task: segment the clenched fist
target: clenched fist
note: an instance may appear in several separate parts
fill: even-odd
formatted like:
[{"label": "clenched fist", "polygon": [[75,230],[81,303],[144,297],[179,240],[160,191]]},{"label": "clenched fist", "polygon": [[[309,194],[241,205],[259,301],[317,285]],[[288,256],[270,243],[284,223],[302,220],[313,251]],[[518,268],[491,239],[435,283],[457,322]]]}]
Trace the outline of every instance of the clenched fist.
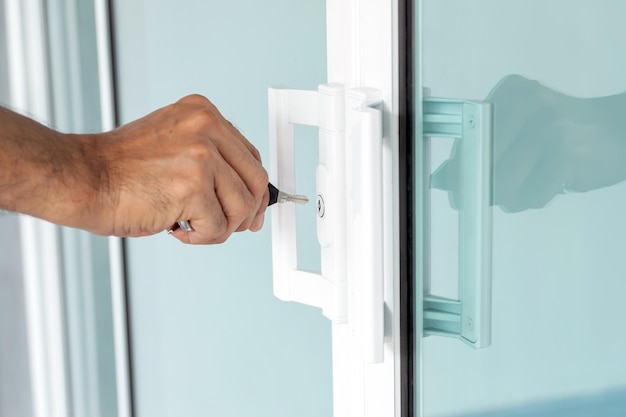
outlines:
[{"label": "clenched fist", "polygon": [[202,96],[192,95],[110,132],[86,135],[66,134],[55,131],[0,107],[0,124],[5,129],[0,135],[3,152],[0,156],[0,208],[25,213],[63,225],[80,228],[100,235],[133,236],[151,235],[171,228],[177,221],[190,220],[194,231],[175,230],[173,235],[183,242],[197,244],[223,243],[233,232],[247,230],[257,231],[261,228],[269,197],[267,173],[262,166],[259,152],[225,119],[211,102]]}]

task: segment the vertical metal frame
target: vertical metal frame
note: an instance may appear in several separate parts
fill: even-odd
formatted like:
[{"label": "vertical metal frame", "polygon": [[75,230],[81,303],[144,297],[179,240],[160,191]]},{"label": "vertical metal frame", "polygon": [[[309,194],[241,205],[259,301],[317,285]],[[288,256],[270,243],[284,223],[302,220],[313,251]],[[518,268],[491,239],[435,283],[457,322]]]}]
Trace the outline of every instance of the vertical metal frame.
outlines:
[{"label": "vertical metal frame", "polygon": [[[68,375],[65,340],[64,315],[62,300],[62,281],[61,260],[58,227],[30,217],[21,217],[20,222],[27,329],[28,349],[33,410],[35,417],[46,417],[67,416],[69,409]],[[47,76],[48,72],[45,30],[45,12],[43,0],[6,0],[5,5],[10,88],[10,100],[15,109],[26,112],[43,123],[51,121],[50,88]]]},{"label": "vertical metal frame", "polygon": [[[97,416],[101,411],[98,395],[100,388],[98,378],[93,375],[98,359],[94,354],[98,349],[95,331],[79,335],[77,340],[75,332],[84,332],[84,325],[75,320],[76,309],[68,310],[66,296],[82,299],[85,293],[92,294],[95,289],[87,285],[96,263],[91,256],[94,246],[89,234],[59,227],[31,217],[21,216],[19,221],[22,250],[29,362],[34,417],[64,417],[84,412]],[[4,0],[10,87],[10,105],[17,111],[23,112],[44,124],[53,124],[55,98],[53,94],[50,58],[52,42],[60,42],[70,55],[59,70],[72,85],[63,94],[69,96],[70,112],[78,111],[80,116],[81,100],[76,98],[76,78],[80,74],[79,53],[77,45],[65,45],[64,35],[76,40],[76,2],[63,2],[63,7],[49,10],[50,4],[44,0]],[[110,238],[108,244],[115,351],[116,416],[127,417],[132,415],[123,249],[122,239]],[[109,130],[115,127],[114,97],[109,8],[107,0],[94,0],[94,17],[97,47],[101,129]],[[54,39],[48,37],[48,13],[69,25],[62,35]],[[65,289],[69,275],[79,286]],[[91,305],[84,320],[95,322],[94,316],[89,314]],[[80,351],[70,351],[81,345]]]},{"label": "vertical metal frame", "polygon": [[[385,317],[384,322],[385,332],[382,363],[366,364],[360,354],[362,340],[355,336],[358,332],[359,310],[349,306],[347,323],[332,323],[335,416],[404,416],[402,402],[406,384],[402,377],[406,364],[401,344],[401,313],[399,212],[400,192],[398,167],[400,163],[399,136],[399,76],[399,41],[398,37],[399,13],[398,1],[392,0],[382,1],[360,0],[327,0],[327,30],[328,82],[343,84],[347,90],[364,87],[374,88],[382,92],[383,132],[382,167],[384,187],[380,190],[380,198],[383,202],[383,258]],[[347,283],[349,295],[355,290],[355,281]]]},{"label": "vertical metal frame", "polygon": [[[132,383],[130,363],[131,354],[130,349],[126,278],[123,240],[115,237],[109,237],[109,254],[115,354],[115,369],[117,393],[117,407],[118,417],[130,417],[134,414],[132,398]],[[117,126],[116,113],[113,44],[112,12],[109,0],[94,0],[98,62],[98,77],[100,85],[100,98],[101,120],[103,130],[112,130]]]},{"label": "vertical metal frame", "polygon": [[427,180],[421,177],[421,170],[416,169],[424,160],[424,149],[416,144],[415,138],[421,137],[422,92],[421,85],[421,50],[418,45],[421,10],[421,0],[399,0],[398,49],[398,66],[399,88],[398,92],[399,134],[399,181],[400,185],[399,206],[399,236],[401,251],[399,263],[400,312],[401,390],[400,415],[404,417],[417,417],[422,415],[422,400],[421,361],[423,322],[416,317],[416,311],[422,311],[423,273],[429,267],[426,263],[416,261],[427,248],[423,247],[424,219],[428,214],[421,208],[426,206],[423,200],[423,194],[417,194],[416,189]]}]

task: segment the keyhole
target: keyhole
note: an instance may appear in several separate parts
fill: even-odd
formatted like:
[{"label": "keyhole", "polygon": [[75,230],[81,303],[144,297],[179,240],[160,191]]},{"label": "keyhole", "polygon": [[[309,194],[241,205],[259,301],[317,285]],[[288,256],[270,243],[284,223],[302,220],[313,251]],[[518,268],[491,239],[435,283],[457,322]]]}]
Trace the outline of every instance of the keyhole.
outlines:
[{"label": "keyhole", "polygon": [[317,197],[316,201],[316,205],[317,213],[320,218],[324,217],[325,211],[325,205],[324,200],[321,194],[318,194]]}]

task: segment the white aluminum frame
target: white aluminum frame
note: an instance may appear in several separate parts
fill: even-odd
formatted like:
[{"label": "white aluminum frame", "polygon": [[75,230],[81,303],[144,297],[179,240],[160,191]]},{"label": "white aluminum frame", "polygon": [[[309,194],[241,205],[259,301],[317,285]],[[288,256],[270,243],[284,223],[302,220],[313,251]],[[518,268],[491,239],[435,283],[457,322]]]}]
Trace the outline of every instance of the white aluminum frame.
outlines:
[{"label": "white aluminum frame", "polygon": [[[93,266],[90,255],[91,245],[87,234],[78,232],[67,234],[67,247],[63,248],[59,226],[27,216],[20,216],[20,236],[23,259],[23,272],[33,417],[67,417],[77,410],[99,413],[98,400],[98,380],[92,373],[95,360],[95,331],[83,336],[87,338],[85,348],[74,354],[82,355],[76,366],[87,367],[72,371],[70,367],[68,334],[70,325],[74,331],[84,331],[72,317],[66,317],[64,293],[64,278],[63,251],[74,251],[65,258],[80,257],[72,265],[76,276],[87,281]],[[8,71],[11,107],[45,124],[52,122],[52,95],[48,57],[49,45],[47,37],[46,4],[45,0],[5,0]],[[132,416],[128,343],[127,338],[123,251],[121,238],[108,239],[115,352],[115,367],[118,417]],[[107,130],[115,128],[113,83],[108,4],[106,0],[94,0],[100,89],[101,127]],[[72,392],[70,372],[87,380],[73,382],[84,385],[79,388],[85,398],[73,398],[82,394]],[[72,81],[78,70],[77,55],[73,55],[65,70],[73,71]],[[68,6],[66,19],[76,19],[72,6]],[[91,293],[90,286],[75,296],[80,297]],[[76,22],[68,21],[69,31],[75,29]],[[76,53],[79,47],[70,45],[71,53]],[[75,106],[80,100],[71,100]]]},{"label": "white aluminum frame", "polygon": [[319,158],[316,176],[318,200],[317,236],[321,247],[321,274],[297,269],[295,207],[288,205],[272,208],[272,235],[275,296],[283,300],[294,301],[322,308],[323,314],[331,320],[332,336],[334,417],[392,416],[401,414],[401,386],[399,262],[399,116],[397,36],[398,9],[395,1],[353,0],[327,0],[327,83],[320,85],[317,91],[271,88],[269,92],[271,179],[280,188],[294,193],[293,172],[294,124],[319,126]]},{"label": "white aluminum frame", "polygon": [[[58,227],[43,221],[29,217],[20,216],[20,236],[23,261],[23,273],[27,328],[27,338],[33,412],[35,417],[63,417],[69,414],[69,386],[66,354],[62,285],[61,258]],[[5,0],[7,31],[7,49],[9,68],[10,101],[13,107],[45,123],[51,121],[50,90],[47,77],[48,71],[46,52],[44,3],[39,0]]]},{"label": "white aluminum frame", "polygon": [[[400,326],[399,299],[399,183],[398,172],[399,156],[398,35],[399,14],[397,2],[392,0],[327,0],[327,64],[328,82],[342,84],[347,91],[358,88],[373,88],[382,92],[383,114],[382,184],[392,184],[392,187],[383,187],[380,191],[383,204],[383,259],[385,318],[384,359],[382,363],[366,364],[360,354],[362,339],[358,338],[359,309],[349,308],[347,324],[333,323],[332,329],[333,341],[334,417],[355,416],[400,416],[401,410]],[[351,124],[347,122],[346,138],[351,135]],[[351,109],[346,108],[347,116]]]}]

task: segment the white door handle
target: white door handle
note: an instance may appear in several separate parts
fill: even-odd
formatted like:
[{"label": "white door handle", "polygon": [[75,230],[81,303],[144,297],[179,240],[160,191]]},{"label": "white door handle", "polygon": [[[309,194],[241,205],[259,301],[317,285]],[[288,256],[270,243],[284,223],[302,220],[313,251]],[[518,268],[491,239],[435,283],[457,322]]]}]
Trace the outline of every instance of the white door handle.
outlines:
[{"label": "white door handle", "polygon": [[319,160],[317,170],[317,194],[320,207],[317,222],[317,231],[321,249],[321,273],[315,273],[297,269],[296,212],[292,204],[278,204],[271,208],[274,288],[274,294],[284,301],[294,301],[322,308],[324,315],[337,323],[347,320],[345,217],[345,142],[344,133],[345,97],[343,85],[323,84],[315,91],[280,88],[269,88],[269,95],[270,181],[280,189],[290,193],[295,193],[294,124],[319,126]]},{"label": "white door handle", "polygon": [[[317,190],[317,234],[321,249],[321,273],[315,273],[297,269],[296,212],[291,203],[272,206],[272,240],[275,295],[282,300],[298,302],[322,308],[324,314],[336,324],[348,321],[348,303],[352,305],[363,360],[368,363],[383,362],[384,326],[384,262],[382,158],[383,135],[382,120],[382,94],[379,90],[364,88],[351,90],[346,94],[341,85],[321,85],[317,91],[293,90],[281,88],[269,89],[270,135],[270,181],[280,189],[290,193],[295,192],[294,124],[319,126],[319,161],[316,174]],[[346,129],[346,113],[349,125]]]}]

